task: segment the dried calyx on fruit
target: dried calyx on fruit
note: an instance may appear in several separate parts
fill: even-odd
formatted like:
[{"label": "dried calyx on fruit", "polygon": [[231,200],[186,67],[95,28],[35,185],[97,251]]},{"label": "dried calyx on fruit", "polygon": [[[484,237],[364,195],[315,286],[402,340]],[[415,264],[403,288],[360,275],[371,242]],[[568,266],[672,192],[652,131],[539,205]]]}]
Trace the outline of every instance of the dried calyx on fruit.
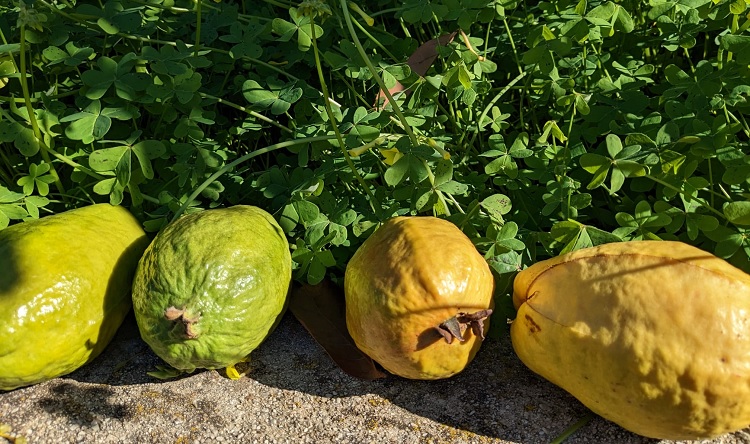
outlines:
[{"label": "dried calyx on fruit", "polygon": [[347,266],[345,277],[346,317],[348,329],[357,347],[390,372],[410,379],[437,379],[449,377],[463,370],[474,357],[481,345],[492,314],[494,279],[488,265],[469,238],[449,221],[432,217],[397,217],[387,221],[362,244]]},{"label": "dried calyx on fruit", "polygon": [[466,340],[463,336],[467,329],[471,329],[473,334],[483,340],[485,339],[484,332],[484,320],[488,318],[492,313],[492,309],[485,309],[470,314],[461,312],[445,321],[441,323],[435,328],[448,344],[452,343],[453,339],[457,339],[462,342]]}]

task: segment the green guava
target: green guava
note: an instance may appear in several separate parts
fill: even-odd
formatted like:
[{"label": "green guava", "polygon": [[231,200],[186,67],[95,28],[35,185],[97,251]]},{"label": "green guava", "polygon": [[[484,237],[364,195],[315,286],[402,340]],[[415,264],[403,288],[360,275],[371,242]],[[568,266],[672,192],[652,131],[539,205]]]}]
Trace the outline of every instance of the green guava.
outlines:
[{"label": "green guava", "polygon": [[284,232],[270,214],[256,207],[239,205],[227,208],[207,210],[183,216],[170,224],[157,235],[142,257],[133,282],[133,306],[141,337],[159,357],[176,369],[189,372],[197,368],[216,369],[231,366],[242,360],[269,335],[284,312],[291,279],[291,256]]},{"label": "green guava", "polygon": [[96,204],[17,224],[0,231],[0,390],[9,390],[41,382],[70,373],[96,357],[111,340],[131,306],[131,281],[139,259],[148,244],[148,239],[137,220],[124,208],[107,204]]}]

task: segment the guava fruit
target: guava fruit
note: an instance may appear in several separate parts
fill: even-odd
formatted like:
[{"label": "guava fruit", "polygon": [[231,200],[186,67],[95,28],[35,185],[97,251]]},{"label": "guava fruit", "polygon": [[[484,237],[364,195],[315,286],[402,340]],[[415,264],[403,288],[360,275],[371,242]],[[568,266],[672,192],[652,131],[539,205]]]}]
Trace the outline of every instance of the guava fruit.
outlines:
[{"label": "guava fruit", "polygon": [[254,206],[238,205],[233,207],[206,210],[181,217],[159,232],[147,249],[139,263],[133,285],[133,307],[141,336],[156,354],[175,369],[190,372],[197,368],[216,369],[232,366],[246,357],[269,335],[284,312],[287,294],[291,281],[291,256],[284,232],[269,213]]},{"label": "guava fruit", "polygon": [[451,222],[434,217],[403,216],[390,219],[377,229],[357,250],[346,267],[344,284],[347,328],[357,347],[390,372],[409,379],[442,379],[461,372],[474,357],[481,345],[493,304],[494,280],[488,265],[470,240]]},{"label": "guava fruit", "polygon": [[41,382],[70,373],[95,358],[111,340],[131,306],[131,281],[139,258],[149,241],[137,220],[124,208],[107,204],[95,204],[10,226],[0,231],[0,390],[8,390]]},{"label": "guava fruit", "polygon": [[537,263],[520,272],[515,279],[513,299],[518,313],[511,327],[512,344],[521,361],[531,370],[569,392],[594,412],[635,433],[654,438],[673,440],[708,438],[750,426],[750,277],[725,261],[695,247],[676,241],[634,241],[608,244],[580,250]]}]

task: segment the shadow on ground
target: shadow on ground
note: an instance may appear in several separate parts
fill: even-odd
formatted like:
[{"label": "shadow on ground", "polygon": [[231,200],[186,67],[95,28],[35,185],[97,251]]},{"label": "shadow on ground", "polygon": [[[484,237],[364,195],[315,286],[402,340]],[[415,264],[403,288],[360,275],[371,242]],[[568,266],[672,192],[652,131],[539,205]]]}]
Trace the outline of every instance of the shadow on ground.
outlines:
[{"label": "shadow on ground", "polygon": [[160,381],[148,375],[147,372],[157,370],[157,365],[164,365],[163,361],[154,354],[149,347],[140,337],[134,314],[131,310],[124,320],[113,339],[101,354],[91,362],[63,378],[91,384],[104,384],[116,386],[141,384],[158,382]]},{"label": "shadow on ground", "polygon": [[[289,312],[275,331],[252,355],[248,378],[267,387],[298,392],[329,399],[368,396],[364,401],[367,415],[392,414],[381,418],[396,421],[391,426],[409,430],[412,415],[393,416],[393,409],[371,409],[366,406],[384,402],[451,428],[487,437],[522,443],[549,442],[590,412],[565,392],[528,371],[514,354],[508,337],[487,340],[475,359],[464,372],[452,378],[439,381],[412,381],[391,375],[381,380],[365,382],[343,373]],[[55,416],[63,415],[70,424],[91,426],[98,417],[129,421],[139,403],[120,403],[114,391],[153,396],[144,406],[164,408],[183,402],[171,383],[164,383],[146,374],[163,363],[140,338],[135,320],[131,312],[111,343],[97,359],[72,374],[53,381],[49,391],[35,404]],[[579,441],[574,437],[565,442],[615,442],[625,444],[643,444],[657,442],[631,434],[597,417],[581,429],[577,436],[586,437]],[[224,377],[213,371],[199,376],[198,381],[208,384],[223,383]],[[227,384],[227,397],[240,395],[250,381],[237,381],[237,385]],[[148,387],[129,387],[148,383]]]},{"label": "shadow on ground", "polygon": [[64,414],[68,422],[80,426],[90,426],[96,422],[97,418],[105,417],[124,421],[133,415],[129,407],[118,403],[111,399],[116,393],[106,385],[76,385],[70,382],[63,382],[51,388],[49,395],[43,397],[36,401],[38,407],[53,415]]},{"label": "shadow on ground", "polygon": [[[503,338],[487,340],[473,362],[460,374],[446,380],[434,381],[413,381],[390,375],[385,379],[373,381],[362,381],[349,376],[336,367],[323,350],[291,315],[287,315],[277,330],[252,356],[252,370],[247,376],[264,385],[329,398],[358,396],[374,394],[410,412],[445,425],[484,436],[518,442],[540,442],[541,437],[556,438],[568,427],[589,414],[588,410],[570,395],[527,370],[514,354],[507,333]],[[617,428],[617,437],[609,436],[599,442],[637,443],[641,444],[658,442]],[[581,430],[591,440],[598,426],[611,435],[612,425],[597,417]],[[537,429],[539,424],[544,424],[544,430]],[[296,368],[296,372],[289,372],[288,368]]]}]

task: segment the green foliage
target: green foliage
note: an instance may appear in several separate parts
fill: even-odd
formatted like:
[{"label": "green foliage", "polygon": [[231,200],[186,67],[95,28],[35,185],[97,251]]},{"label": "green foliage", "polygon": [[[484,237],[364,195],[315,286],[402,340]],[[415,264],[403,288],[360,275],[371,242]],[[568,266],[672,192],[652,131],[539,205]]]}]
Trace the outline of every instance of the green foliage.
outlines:
[{"label": "green foliage", "polygon": [[[149,0],[15,0],[0,11],[0,226],[100,200],[128,206],[152,232],[184,212],[242,203],[257,205],[273,213],[289,237],[298,280],[317,283],[327,275],[339,280],[350,256],[378,223],[395,215],[414,214],[444,216],[459,225],[473,240],[499,275],[507,276],[534,260],[597,244],[638,239],[679,239],[711,251],[750,271],[750,124],[750,25],[747,2],[726,0],[571,0],[528,2],[513,0],[380,0],[355,8],[337,0],[208,2]],[[437,60],[428,67],[407,64],[408,58],[422,43],[455,30],[463,31],[433,53]],[[377,91],[392,88],[394,99],[376,108]]]}]

